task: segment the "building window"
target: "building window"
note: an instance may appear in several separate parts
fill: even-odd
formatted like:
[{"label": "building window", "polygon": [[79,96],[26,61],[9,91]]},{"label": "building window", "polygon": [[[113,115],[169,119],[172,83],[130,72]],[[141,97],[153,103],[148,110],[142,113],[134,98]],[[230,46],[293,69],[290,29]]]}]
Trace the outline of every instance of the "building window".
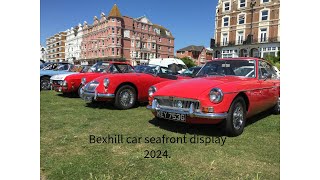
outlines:
[{"label": "building window", "polygon": [[114,48],[112,48],[112,55],[114,55]]},{"label": "building window", "polygon": [[169,46],[168,51],[171,52],[171,48]]},{"label": "building window", "polygon": [[266,3],[270,2],[270,0],[262,0],[262,3]]},{"label": "building window", "polygon": [[266,42],[267,40],[267,28],[264,28],[260,29],[260,42]]},{"label": "building window", "polygon": [[225,2],[224,5],[224,11],[229,11],[230,9],[230,2]]},{"label": "building window", "polygon": [[159,36],[159,42],[161,42],[161,38]]},{"label": "building window", "polygon": [[131,47],[134,47],[134,40],[132,40],[131,43]]},{"label": "building window", "polygon": [[104,45],[104,40],[102,40],[102,45]]},{"label": "building window", "polygon": [[112,33],[115,33],[115,31],[113,27],[112,28]]},{"label": "building window", "polygon": [[171,39],[169,39],[169,43],[171,44]]},{"label": "building window", "polygon": [[264,11],[261,11],[261,19],[262,21],[267,20],[268,20],[268,12],[270,11],[266,10],[262,10]]},{"label": "building window", "polygon": [[240,14],[238,17],[238,24],[244,24],[245,22],[245,14]]},{"label": "building window", "polygon": [[156,48],[155,44],[152,44],[152,48],[155,49],[156,49]]},{"label": "building window", "polygon": [[158,46],[158,50],[161,50],[161,46]]},{"label": "building window", "polygon": [[226,33],[224,33],[222,37],[222,45],[224,46],[228,45],[228,34]]},{"label": "building window", "polygon": [[244,34],[244,32],[242,31],[238,31],[237,42],[237,44],[243,44]]},{"label": "building window", "polygon": [[223,25],[224,27],[229,26],[229,17],[224,17],[223,20]]},{"label": "building window", "polygon": [[246,7],[246,0],[239,0],[239,7],[241,8]]},{"label": "building window", "polygon": [[119,49],[117,49],[117,55],[119,55]]},{"label": "building window", "polygon": [[113,37],[112,40],[113,45],[115,42]]},{"label": "building window", "polygon": [[102,56],[104,56],[104,50],[102,50]]}]

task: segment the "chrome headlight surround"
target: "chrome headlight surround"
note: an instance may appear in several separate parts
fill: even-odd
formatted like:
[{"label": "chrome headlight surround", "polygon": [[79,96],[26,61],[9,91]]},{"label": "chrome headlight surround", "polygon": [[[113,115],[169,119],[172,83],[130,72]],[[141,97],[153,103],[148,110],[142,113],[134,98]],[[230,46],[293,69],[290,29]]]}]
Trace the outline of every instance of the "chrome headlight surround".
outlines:
[{"label": "chrome headlight surround", "polygon": [[213,88],[209,93],[209,98],[211,102],[216,103],[220,103],[223,99],[224,94],[223,93],[221,89],[217,88]]},{"label": "chrome headlight surround", "polygon": [[149,98],[150,97],[157,91],[157,89],[155,86],[151,86],[148,91]]},{"label": "chrome headlight surround", "polygon": [[108,78],[105,78],[103,82],[104,87],[107,88],[110,82]]},{"label": "chrome headlight surround", "polygon": [[67,86],[67,81],[65,80],[62,81],[62,86]]},{"label": "chrome headlight surround", "polygon": [[85,77],[81,79],[81,83],[84,85],[86,82],[86,78]]}]

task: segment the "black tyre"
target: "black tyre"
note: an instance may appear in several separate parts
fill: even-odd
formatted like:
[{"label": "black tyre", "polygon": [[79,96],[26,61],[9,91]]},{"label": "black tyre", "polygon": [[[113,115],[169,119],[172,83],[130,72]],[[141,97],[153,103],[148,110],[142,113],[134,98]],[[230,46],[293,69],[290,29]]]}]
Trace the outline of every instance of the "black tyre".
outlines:
[{"label": "black tyre", "polygon": [[129,109],[133,107],[135,105],[136,101],[136,91],[132,86],[128,85],[124,85],[119,88],[116,94],[115,100],[114,104],[116,108],[121,109]]},{"label": "black tyre", "polygon": [[50,90],[51,88],[50,82],[50,78],[48,77],[42,77],[40,80],[40,89],[43,90]]},{"label": "black tyre", "polygon": [[245,101],[243,97],[239,96],[240,97],[236,97],[232,103],[227,116],[225,124],[225,128],[227,135],[233,137],[242,134],[245,126],[246,120],[246,105]]},{"label": "black tyre", "polygon": [[278,97],[278,99],[277,103],[272,109],[273,114],[280,114],[280,97]]}]

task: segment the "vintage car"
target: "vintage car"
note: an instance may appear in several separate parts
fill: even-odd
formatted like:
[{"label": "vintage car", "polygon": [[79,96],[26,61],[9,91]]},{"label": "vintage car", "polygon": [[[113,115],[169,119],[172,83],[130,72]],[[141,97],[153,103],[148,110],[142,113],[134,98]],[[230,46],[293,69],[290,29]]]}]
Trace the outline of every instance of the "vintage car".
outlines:
[{"label": "vintage car", "polygon": [[160,82],[185,78],[189,77],[180,77],[170,74],[167,67],[163,67],[156,65],[150,65],[146,70],[141,73],[132,73],[114,74],[110,74],[103,76],[99,77],[88,83],[81,89],[81,93],[80,97],[88,102],[97,101],[106,101],[113,102],[116,108],[121,109],[127,109],[131,108],[138,102],[148,102],[148,91],[149,87]]},{"label": "vintage car", "polygon": [[[202,78],[195,78],[186,80],[172,81],[165,82],[153,85],[149,89],[149,105],[146,107],[159,119],[166,119],[188,123],[207,124],[214,124],[221,123],[229,136],[235,136],[240,135],[243,131],[247,118],[269,109],[272,108],[275,113],[280,113],[280,82],[272,65],[263,60],[254,58],[233,58],[229,59],[217,59],[206,63],[197,75]],[[254,71],[252,76],[252,70]]]},{"label": "vintage car", "polygon": [[[50,79],[52,76],[60,74],[72,74],[79,73],[74,68],[75,66],[71,64],[67,63],[58,63],[56,64],[57,66],[53,68],[55,69],[50,69],[54,64],[52,63],[51,63],[40,70],[40,90],[48,90],[51,88]],[[50,68],[48,67],[50,66]],[[51,70],[48,70],[49,69]]]},{"label": "vintage car", "polygon": [[95,64],[85,73],[74,74],[59,78],[57,78],[54,80],[52,79],[51,83],[54,90],[58,92],[67,93],[76,93],[80,94],[79,90],[80,90],[83,85],[100,76],[107,75],[105,74],[112,73],[123,73],[128,72],[126,73],[134,72],[133,67],[129,64],[122,62],[102,61],[100,61]]}]

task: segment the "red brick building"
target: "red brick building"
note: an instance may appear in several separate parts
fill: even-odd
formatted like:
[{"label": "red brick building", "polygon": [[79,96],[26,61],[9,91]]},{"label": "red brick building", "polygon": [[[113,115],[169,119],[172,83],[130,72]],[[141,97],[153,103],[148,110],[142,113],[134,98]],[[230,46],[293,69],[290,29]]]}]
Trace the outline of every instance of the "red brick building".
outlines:
[{"label": "red brick building", "polygon": [[179,58],[188,57],[192,59],[197,65],[205,64],[207,61],[208,60],[212,60],[212,50],[210,50],[204,47],[205,46],[199,46],[191,45],[184,48],[180,49],[176,51],[176,56]]},{"label": "red brick building", "polygon": [[89,25],[86,21],[83,25],[83,40],[81,46],[81,53],[80,62],[88,61],[88,64],[92,64],[100,60],[110,60],[125,61],[129,62],[133,65],[139,64],[153,58],[174,58],[174,38],[169,30],[162,26],[154,24],[146,17],[144,16],[138,18],[134,18],[127,16],[122,16],[116,4],[114,5],[107,16],[102,12],[99,18],[95,16],[93,24]]}]

